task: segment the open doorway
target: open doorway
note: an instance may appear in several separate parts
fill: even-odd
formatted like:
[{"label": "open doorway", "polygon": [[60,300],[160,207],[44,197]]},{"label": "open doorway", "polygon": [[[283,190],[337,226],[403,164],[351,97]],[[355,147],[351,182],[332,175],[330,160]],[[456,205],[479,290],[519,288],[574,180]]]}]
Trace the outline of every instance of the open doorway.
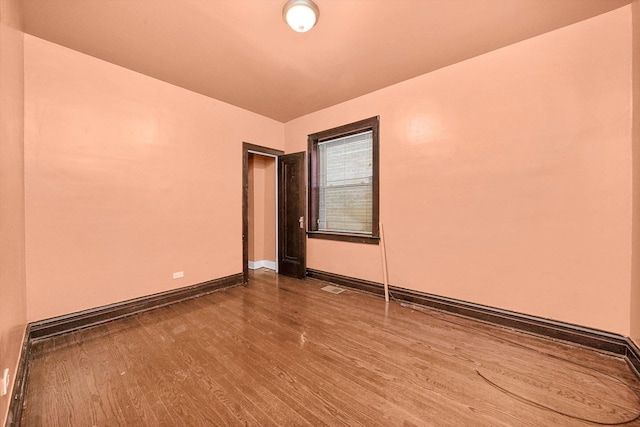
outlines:
[{"label": "open doorway", "polygon": [[278,156],[284,155],[282,151],[259,146],[243,142],[243,277],[245,284],[248,280],[248,269],[267,268],[278,271],[278,261],[277,198]]},{"label": "open doorway", "polygon": [[248,153],[248,269],[268,268],[277,272],[277,209],[276,190],[277,186],[276,157],[253,153]]}]

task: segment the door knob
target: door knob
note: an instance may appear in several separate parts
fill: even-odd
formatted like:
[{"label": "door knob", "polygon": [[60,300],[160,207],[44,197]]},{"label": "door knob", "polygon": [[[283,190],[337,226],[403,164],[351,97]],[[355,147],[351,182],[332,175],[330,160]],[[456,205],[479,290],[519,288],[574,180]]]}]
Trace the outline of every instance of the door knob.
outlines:
[{"label": "door knob", "polygon": [[299,219],[300,228],[304,228],[304,218],[302,215]]}]

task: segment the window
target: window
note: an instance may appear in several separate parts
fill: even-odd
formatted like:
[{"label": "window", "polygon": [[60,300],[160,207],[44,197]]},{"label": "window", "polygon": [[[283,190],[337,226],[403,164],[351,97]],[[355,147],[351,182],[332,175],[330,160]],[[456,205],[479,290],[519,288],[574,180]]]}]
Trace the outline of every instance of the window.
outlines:
[{"label": "window", "polygon": [[379,240],[378,219],[379,175],[379,155],[378,151],[379,117],[374,117],[343,126],[309,135],[308,141],[309,149],[309,237],[377,244]]}]

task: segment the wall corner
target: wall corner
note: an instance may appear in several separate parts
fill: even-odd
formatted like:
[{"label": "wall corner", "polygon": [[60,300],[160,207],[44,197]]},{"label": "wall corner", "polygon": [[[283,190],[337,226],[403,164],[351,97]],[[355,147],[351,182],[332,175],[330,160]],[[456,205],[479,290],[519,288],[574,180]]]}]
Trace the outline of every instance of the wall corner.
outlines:
[{"label": "wall corner", "polygon": [[632,339],[636,344],[640,344],[640,0],[633,0],[632,5],[632,250],[630,306],[630,334]]}]

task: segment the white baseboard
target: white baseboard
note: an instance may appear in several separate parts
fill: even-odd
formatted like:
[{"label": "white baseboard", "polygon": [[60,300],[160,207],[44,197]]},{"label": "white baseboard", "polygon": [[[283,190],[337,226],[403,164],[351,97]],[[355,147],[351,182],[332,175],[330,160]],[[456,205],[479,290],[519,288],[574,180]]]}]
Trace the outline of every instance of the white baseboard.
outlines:
[{"label": "white baseboard", "polygon": [[276,263],[273,261],[263,260],[259,260],[261,261],[249,261],[248,264],[248,268],[251,269],[267,268],[276,271]]}]

